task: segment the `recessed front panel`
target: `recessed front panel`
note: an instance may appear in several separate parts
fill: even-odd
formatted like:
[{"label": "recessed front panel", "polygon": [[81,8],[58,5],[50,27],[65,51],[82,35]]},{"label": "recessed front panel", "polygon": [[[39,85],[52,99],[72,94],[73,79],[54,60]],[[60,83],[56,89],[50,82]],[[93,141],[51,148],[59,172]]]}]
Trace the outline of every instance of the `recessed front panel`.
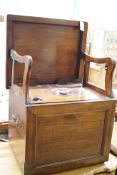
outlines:
[{"label": "recessed front panel", "polygon": [[101,155],[101,151],[103,134],[104,126],[105,112],[99,111],[95,112],[93,111],[91,112],[75,113],[51,116],[37,116],[36,121],[36,132],[35,153],[35,164],[38,165],[44,165],[62,161],[71,161],[76,159],[79,160],[83,158],[87,159],[87,157],[91,157],[99,155]]}]

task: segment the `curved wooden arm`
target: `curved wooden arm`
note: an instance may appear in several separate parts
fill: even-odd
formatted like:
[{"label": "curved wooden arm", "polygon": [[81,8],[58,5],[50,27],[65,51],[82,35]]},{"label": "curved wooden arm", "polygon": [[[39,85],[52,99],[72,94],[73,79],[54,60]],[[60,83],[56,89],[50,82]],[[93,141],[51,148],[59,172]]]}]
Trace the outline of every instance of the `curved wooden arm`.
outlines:
[{"label": "curved wooden arm", "polygon": [[[82,57],[85,61],[85,65],[84,76],[83,82],[84,86],[88,86],[93,89],[107,96],[110,96],[111,98],[112,94],[112,80],[114,69],[116,64],[115,61],[110,58],[98,58],[92,57],[83,52],[82,53]],[[89,83],[88,81],[89,71],[90,62],[101,64],[106,64],[105,67],[106,72],[105,81],[105,90],[98,87]]]},{"label": "curved wooden arm", "polygon": [[31,70],[32,64],[33,61],[31,56],[27,55],[23,56],[20,55],[15,51],[11,49],[10,51],[10,55],[13,60],[12,69],[12,77],[11,82],[12,80],[11,85],[15,84],[14,83],[14,65],[15,61],[19,62],[20,63],[24,63],[25,65],[24,73],[23,78],[23,89],[25,96],[25,101],[27,105],[28,101],[29,87],[29,79]]}]

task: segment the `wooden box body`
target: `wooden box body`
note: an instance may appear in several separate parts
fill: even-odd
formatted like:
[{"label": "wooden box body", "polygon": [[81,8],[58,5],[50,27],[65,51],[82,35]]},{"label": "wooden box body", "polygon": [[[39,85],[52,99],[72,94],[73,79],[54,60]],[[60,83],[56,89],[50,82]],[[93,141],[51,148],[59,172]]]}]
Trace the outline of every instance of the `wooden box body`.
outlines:
[{"label": "wooden box body", "polygon": [[21,95],[18,91],[12,89],[10,92],[10,121],[16,121],[9,125],[9,134],[10,142],[16,157],[19,163],[21,168],[25,175],[42,175],[51,174],[62,171],[85,166],[91,165],[103,162],[107,160],[109,155],[111,137],[112,133],[113,121],[114,108],[115,104],[113,100],[107,100],[103,99],[99,101],[83,101],[56,103],[49,103],[30,105],[27,106],[22,103],[23,99]]},{"label": "wooden box body", "polygon": [[[82,80],[83,72],[82,66],[80,69],[81,59],[81,50],[85,50],[87,27],[87,23],[84,23],[84,31],[81,30],[80,22],[74,21],[25,17],[8,15],[7,34],[7,88],[10,88],[9,101],[9,115],[10,119],[9,126],[9,137],[12,148],[21,168],[25,175],[44,175],[51,174],[62,171],[103,162],[108,159],[109,154],[115,105],[115,101],[88,88],[79,86],[79,84],[73,84]],[[14,77],[11,76],[12,72],[12,61],[10,58],[10,49],[15,49],[20,55],[31,55],[33,59],[33,64],[30,79],[30,85],[29,90],[28,103],[26,103],[26,97],[22,88],[22,81],[24,65],[16,62],[14,66]],[[42,99],[38,101],[34,100],[36,96]],[[67,90],[69,91],[69,96],[63,93]],[[11,77],[14,78],[14,83],[11,84]]]}]

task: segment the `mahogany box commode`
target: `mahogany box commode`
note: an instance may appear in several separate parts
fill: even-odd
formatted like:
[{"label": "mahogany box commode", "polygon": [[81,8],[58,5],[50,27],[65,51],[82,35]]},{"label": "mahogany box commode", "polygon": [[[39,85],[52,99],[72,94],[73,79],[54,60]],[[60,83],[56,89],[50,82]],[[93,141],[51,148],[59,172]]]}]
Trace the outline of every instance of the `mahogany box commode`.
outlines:
[{"label": "mahogany box commode", "polygon": [[[36,17],[31,17],[12,15],[7,15],[7,37],[6,86],[9,90],[9,115],[10,119],[9,124],[9,136],[11,147],[22,170],[24,175],[44,175],[51,174],[67,170],[90,165],[100,163],[106,161],[108,158],[113,125],[113,120],[115,108],[115,100],[112,99],[112,77],[115,64],[110,58],[102,58],[100,59],[89,56],[85,52],[88,24],[83,22],[59,19],[51,19]],[[90,65],[91,61],[97,64],[104,64],[106,73],[105,80],[105,88],[101,88],[88,82]]]}]

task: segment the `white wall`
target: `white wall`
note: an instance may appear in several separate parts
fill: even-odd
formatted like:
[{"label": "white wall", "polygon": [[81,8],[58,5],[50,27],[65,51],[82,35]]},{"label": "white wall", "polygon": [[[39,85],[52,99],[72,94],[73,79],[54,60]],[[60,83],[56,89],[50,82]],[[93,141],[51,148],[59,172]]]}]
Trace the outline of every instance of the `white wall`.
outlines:
[{"label": "white wall", "polygon": [[63,18],[72,19],[74,18],[74,8],[75,0],[0,0],[2,1],[1,6],[1,10],[2,14],[9,14],[7,13],[14,14],[24,15],[35,16],[59,18]]},{"label": "white wall", "polygon": [[85,0],[76,0],[76,2],[78,9],[75,14],[77,19],[85,20],[89,22],[91,28],[104,28],[108,29],[113,28],[117,28],[116,18],[117,14],[117,0]]},{"label": "white wall", "polygon": [[6,52],[5,48],[6,44],[5,39],[5,24],[4,22],[0,22],[0,121],[5,120],[9,119],[8,118],[8,92],[5,88],[5,54],[6,56],[5,52]]},{"label": "white wall", "polygon": [[[117,24],[116,20],[117,14],[117,0],[80,0],[76,0],[76,7],[75,18],[78,19],[86,21],[89,23],[89,29],[91,33],[92,31],[91,35],[93,35],[93,41],[90,42],[92,42],[91,55],[99,57],[102,57],[103,55],[103,49],[104,31],[107,30],[117,30]],[[91,36],[90,39],[92,39]]]}]

